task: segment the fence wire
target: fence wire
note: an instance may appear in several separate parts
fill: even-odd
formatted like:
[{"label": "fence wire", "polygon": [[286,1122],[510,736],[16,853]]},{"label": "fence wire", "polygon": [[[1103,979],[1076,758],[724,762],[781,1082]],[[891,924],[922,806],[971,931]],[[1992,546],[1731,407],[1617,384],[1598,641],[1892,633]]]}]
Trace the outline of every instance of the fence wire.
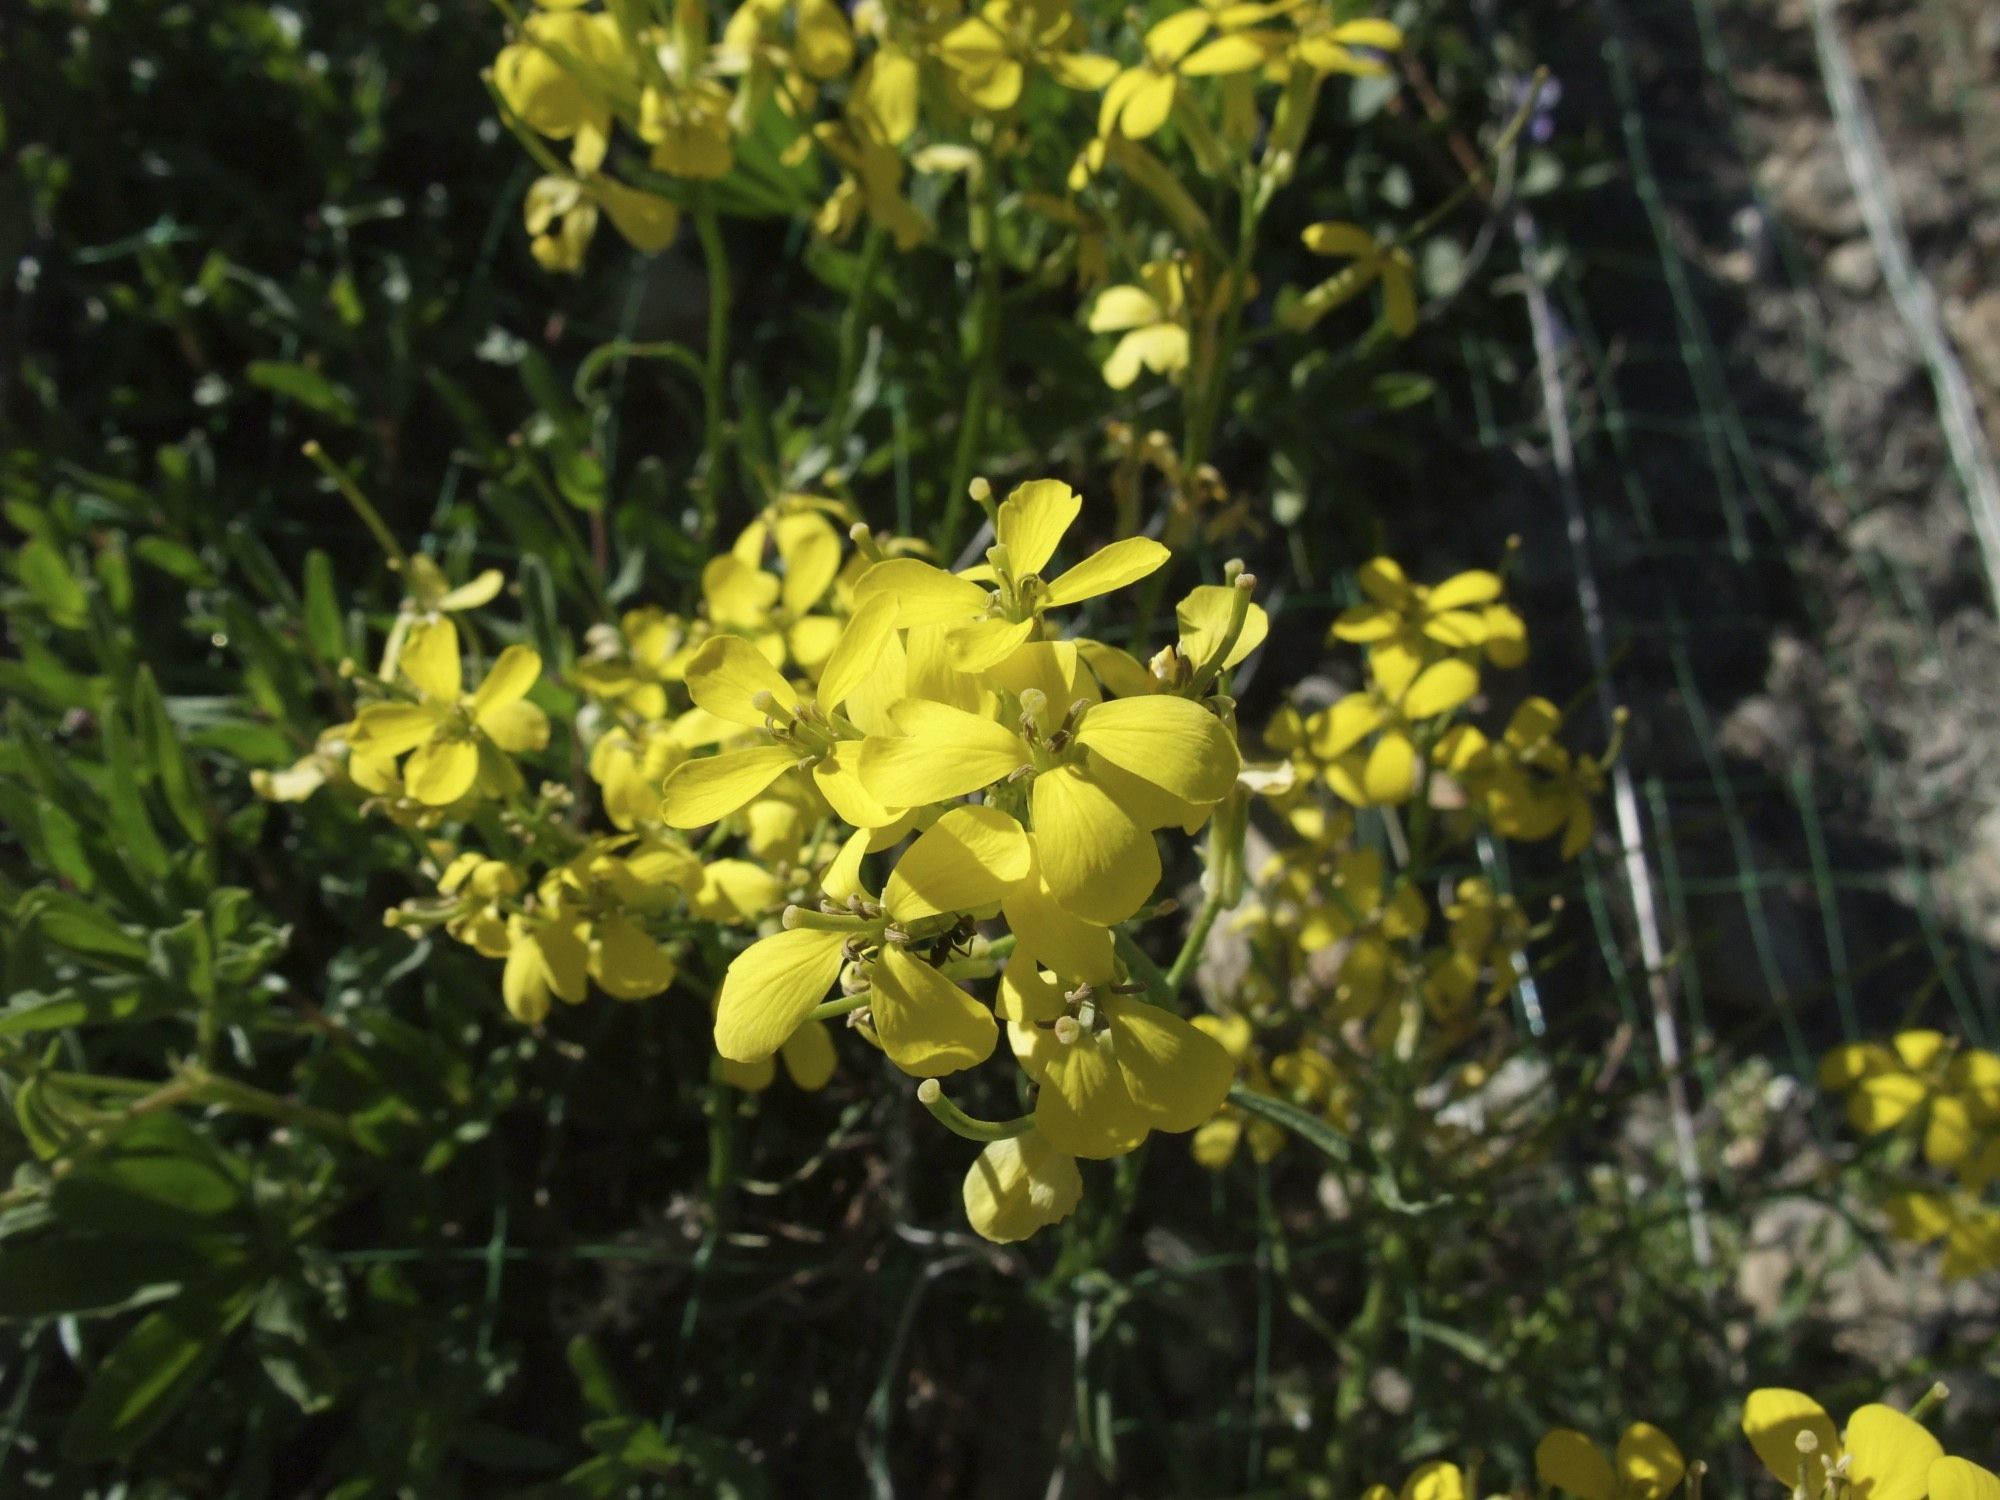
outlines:
[{"label": "fence wire", "polygon": [[[1594,609],[1603,613],[1604,647],[1574,653],[1640,721],[1627,764],[1636,798],[1585,865],[1586,907],[1627,1024],[1655,1034],[1655,1064],[1676,1071],[1681,1008],[1693,1038],[1757,1037],[1759,999],[1784,1063],[1806,1075],[1824,1046],[1920,1021],[1991,1042],[2000,1032],[1993,959],[1945,857],[1986,809],[1968,799],[1925,806],[1910,768],[1920,752],[1864,695],[1869,677],[1853,614],[1881,627],[1900,681],[1951,670],[1949,646],[1967,610],[1989,625],[1993,599],[1978,547],[1964,548],[1977,591],[1943,591],[1895,549],[1839,545],[1848,524],[1875,508],[1864,461],[1823,397],[1836,369],[1819,260],[1774,199],[1742,89],[1748,57],[1740,17],[1718,0],[1605,1],[1563,12],[1563,129],[1597,133],[1616,168],[1609,183],[1525,222],[1520,244],[1546,406],[1530,429],[1505,426],[1505,376],[1468,359],[1482,446],[1526,459],[1530,539],[1542,535],[1540,590],[1569,604],[1580,649]],[[1919,262],[1879,245],[1895,307],[1931,317],[1912,333],[1929,380],[1911,401],[1951,463],[1948,493],[1971,540],[1991,530],[1984,435],[1963,432],[1972,405]],[[1729,718],[1766,691],[1776,652],[1798,647],[1816,659],[1828,692],[1848,706],[1854,743],[1833,755],[1806,718],[1799,742],[1779,755],[1749,756],[1731,742]],[[1873,142],[1868,77],[1817,79],[1818,129]],[[1763,252],[1747,285],[1717,276],[1718,233],[1750,227]],[[1804,45],[1822,69],[1839,64],[1838,19],[1821,9]],[[1577,494],[1589,522],[1585,546],[1561,547],[1563,490]],[[1944,56],[1952,46],[1949,9],[1933,0],[1921,18]],[[1953,92],[1966,140],[1976,137],[1979,93],[1963,82]],[[1712,1089],[1715,1049],[1694,1046],[1689,1066]],[[1801,376],[1774,389],[1768,340]],[[1863,208],[1872,239],[1882,235],[1880,204]]]}]

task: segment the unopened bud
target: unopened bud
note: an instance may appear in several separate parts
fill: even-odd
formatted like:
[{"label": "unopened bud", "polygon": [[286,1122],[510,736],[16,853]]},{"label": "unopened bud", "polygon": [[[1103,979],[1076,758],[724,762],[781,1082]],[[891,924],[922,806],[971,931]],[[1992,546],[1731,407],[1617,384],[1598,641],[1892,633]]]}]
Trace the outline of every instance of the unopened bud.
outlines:
[{"label": "unopened bud", "polygon": [[968,496],[983,507],[991,502],[992,488],[989,481],[983,477],[973,477],[968,484]]}]

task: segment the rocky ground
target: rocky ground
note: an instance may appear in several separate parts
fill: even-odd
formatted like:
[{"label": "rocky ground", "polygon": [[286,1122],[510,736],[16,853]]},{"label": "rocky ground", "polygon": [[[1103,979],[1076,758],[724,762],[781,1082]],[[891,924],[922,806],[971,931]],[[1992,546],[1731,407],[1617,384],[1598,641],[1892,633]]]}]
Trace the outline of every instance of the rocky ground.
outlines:
[{"label": "rocky ground", "polygon": [[[1609,606],[1616,690],[1636,713],[1632,767],[1654,794],[1648,837],[1667,839],[1673,931],[1695,999],[1720,1032],[1786,1007],[1801,1054],[1843,1023],[1886,1028],[1928,995],[1927,1019],[1990,1033],[2000,1022],[1989,948],[2000,944],[2000,633],[1964,478],[1946,443],[1933,374],[1888,284],[1842,149],[1809,0],[1602,0],[1570,7],[1546,49],[1565,87],[1559,125],[1604,145],[1613,180],[1578,203],[1541,208],[1545,236],[1565,246],[1573,269],[1552,297],[1601,583]],[[1830,11],[1888,162],[1886,190],[1991,434],[2000,428],[2000,15],[1980,0],[1853,0]],[[1565,555],[1546,457],[1531,458],[1513,518],[1543,558]],[[1543,608],[1575,612],[1573,571],[1548,564],[1524,574]]]}]

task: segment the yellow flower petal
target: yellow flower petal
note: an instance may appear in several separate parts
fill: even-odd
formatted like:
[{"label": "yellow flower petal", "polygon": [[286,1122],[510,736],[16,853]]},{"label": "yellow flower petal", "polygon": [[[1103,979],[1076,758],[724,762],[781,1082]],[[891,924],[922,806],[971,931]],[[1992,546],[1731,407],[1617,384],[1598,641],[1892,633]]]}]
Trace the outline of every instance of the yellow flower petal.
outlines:
[{"label": "yellow flower petal", "polygon": [[400,671],[425,699],[455,704],[460,696],[462,680],[459,642],[456,628],[448,618],[441,617],[420,622],[411,628],[404,642],[399,659]]},{"label": "yellow flower petal", "polygon": [[476,745],[469,740],[434,738],[417,747],[403,768],[405,783],[411,797],[429,806],[444,806],[456,801],[471,789],[478,772],[479,757]]},{"label": "yellow flower petal", "polygon": [[940,914],[972,911],[995,904],[1032,870],[1032,856],[1028,836],[1015,819],[992,807],[968,804],[948,811],[902,854],[884,890],[884,906],[894,920],[905,923]]},{"label": "yellow flower petal", "polygon": [[437,708],[429,704],[386,703],[369,704],[359,710],[354,722],[352,739],[357,748],[363,747],[376,756],[395,756],[410,750],[431,737],[439,728],[443,717]]},{"label": "yellow flower petal", "polygon": [[980,585],[914,558],[892,558],[871,566],[854,584],[856,607],[881,593],[894,597],[899,605],[898,625],[903,628],[964,622],[984,616],[992,596]]},{"label": "yellow flower petal", "polygon": [[760,694],[769,694],[783,711],[795,710],[798,700],[793,688],[754,645],[738,636],[723,633],[710,639],[688,661],[685,674],[690,695],[701,709],[728,722],[754,728],[763,728],[769,715],[754,702]]},{"label": "yellow flower petal", "polygon": [[1408,800],[1414,794],[1416,777],[1416,758],[1413,743],[1401,730],[1391,730],[1380,737],[1368,755],[1362,775],[1362,786],[1368,805],[1394,805]]},{"label": "yellow flower petal", "polygon": [[1544,1435],[1534,1451],[1537,1482],[1547,1488],[1559,1488],[1582,1500],[1616,1500],[1616,1477],[1608,1460],[1586,1434],[1570,1429],[1555,1429]]},{"label": "yellow flower petal", "polygon": [[[1199,585],[1175,607],[1182,651],[1198,668],[1214,655],[1226,634],[1238,589],[1223,585]],[[1248,609],[1239,636],[1222,666],[1224,670],[1239,664],[1267,638],[1269,625],[1268,614],[1253,602]]]},{"label": "yellow flower petal", "polygon": [[480,607],[497,597],[504,585],[505,579],[500,569],[488,568],[466,583],[450,589],[437,598],[435,608],[444,611],[464,611]]},{"label": "yellow flower petal", "polygon": [[1929,1500],[2000,1500],[2000,1477],[1976,1463],[1957,1457],[1944,1457],[1931,1464],[1928,1477]]},{"label": "yellow flower petal", "polygon": [[884,806],[915,807],[967,795],[1030,763],[1029,751],[1019,736],[990,719],[926,699],[907,699],[892,710],[892,722],[903,732],[897,736],[865,740],[858,765],[862,782]]},{"label": "yellow flower petal", "polygon": [[1145,54],[1159,66],[1170,66],[1184,57],[1209,31],[1213,19],[1206,10],[1198,6],[1181,11],[1158,22],[1148,29],[1143,39]]},{"label": "yellow flower petal", "polygon": [[1479,679],[1476,668],[1457,658],[1448,658],[1434,663],[1420,673],[1404,693],[1400,706],[1410,719],[1425,719],[1447,713],[1461,706],[1478,691]]},{"label": "yellow flower petal", "polygon": [[677,969],[671,957],[660,944],[629,918],[613,917],[597,923],[592,930],[596,948],[590,970],[606,993],[617,999],[632,1000],[659,994],[672,984]]},{"label": "yellow flower petal", "polygon": [[1189,362],[1190,342],[1187,330],[1175,324],[1158,323],[1147,327],[1135,329],[1122,337],[1102,367],[1106,383],[1115,390],[1127,390],[1136,380],[1143,369],[1151,369],[1155,374],[1172,375],[1185,368]]},{"label": "yellow flower petal", "polygon": [[[1119,332],[1155,325],[1165,321],[1167,315],[1156,299],[1142,288],[1134,285],[1117,285],[1105,289],[1098,297],[1087,320],[1089,331],[1098,333]],[[1040,563],[1025,571],[1040,571]]]},{"label": "yellow flower petal", "polygon": [[878,594],[861,603],[855,610],[821,672],[816,697],[823,710],[834,711],[875,672],[896,629],[900,606],[894,595]]},{"label": "yellow flower petal", "polygon": [[1172,1012],[1133,997],[1113,994],[1101,1001],[1114,1039],[1114,1055],[1132,1099],[1151,1116],[1151,1128],[1182,1133],[1206,1122],[1221,1108],[1235,1074],[1235,1065],[1219,1042]]},{"label": "yellow flower petal", "polygon": [[1620,1438],[1615,1457],[1624,1495],[1630,1500],[1664,1500],[1680,1483],[1686,1471],[1685,1461],[1679,1449],[1665,1433],[1651,1424],[1641,1422],[1630,1425]]},{"label": "yellow flower petal", "polygon": [[750,945],[728,966],[718,999],[714,1031],[717,1050],[727,1059],[748,1063],[774,1055],[808,1018],[840,976],[847,933],[803,928],[782,932]]},{"label": "yellow flower petal", "polygon": [[1221,76],[1245,72],[1262,66],[1268,55],[1266,47],[1252,34],[1239,32],[1214,39],[1186,57],[1177,70],[1186,77]]},{"label": "yellow flower petal", "polygon": [[798,762],[795,752],[783,746],[761,746],[682,763],[665,780],[661,813],[668,826],[683,829],[703,827],[730,815],[750,802]]},{"label": "yellow flower petal", "polygon": [[[1842,1452],[1832,1421],[1818,1403],[1804,1393],[1784,1388],[1765,1388],[1753,1391],[1745,1402],[1741,1428],[1768,1471],[1788,1487],[1797,1484],[1801,1473],[1801,1456],[1798,1446],[1798,1436],[1809,1431],[1817,1442],[1816,1454],[1832,1461]],[[1807,1473],[1820,1473],[1817,1457]]]},{"label": "yellow flower petal", "polygon": [[1031,1130],[1023,1135],[987,1144],[966,1174],[962,1194],[968,1222],[983,1238],[1000,1243],[1016,1242],[1068,1217],[1080,1199],[1083,1185],[1074,1158],[1056,1150],[1041,1133]]},{"label": "yellow flower petal", "polygon": [[1126,1154],[1143,1140],[1149,1129],[1144,1112],[1132,1100],[1114,1060],[1109,1031],[1098,1031],[1065,1045],[1050,1031],[1035,1026],[1009,1023],[1009,1041],[1021,1066],[1041,1085],[1034,1113],[1037,1129],[1060,1151],[1092,1160]]},{"label": "yellow flower petal", "polygon": [[1042,874],[1055,900],[1084,921],[1107,928],[1129,917],[1150,898],[1162,871],[1153,835],[1139,827],[1106,791],[1071,765],[1036,777],[1030,799]]},{"label": "yellow flower petal", "polygon": [[871,969],[872,998],[870,1006],[874,1029],[886,1055],[904,1072],[919,1077],[941,1077],[985,1061],[997,1045],[998,1030],[992,1012],[930,965],[898,945],[885,946]]},{"label": "yellow flower petal", "polygon": [[1113,939],[1105,927],[1084,922],[1057,899],[1048,887],[1036,859],[1027,875],[1002,896],[1002,911],[1008,926],[1017,938],[1017,954],[1040,963],[1061,974],[1093,984],[1108,983],[1114,978]]},{"label": "yellow flower petal", "polygon": [[1845,1430],[1845,1447],[1850,1463],[1849,1475],[1854,1494],[1872,1500],[1925,1500],[1930,1466],[1945,1454],[1936,1437],[1915,1420],[1889,1406],[1877,1403],[1861,1407],[1850,1417]]},{"label": "yellow flower petal", "polygon": [[837,1055],[831,1033],[824,1022],[808,1019],[781,1048],[781,1055],[787,1072],[796,1086],[807,1092],[817,1092],[829,1082],[837,1066]]},{"label": "yellow flower petal", "polygon": [[863,742],[843,741],[835,746],[834,753],[814,765],[812,772],[814,784],[840,819],[856,829],[875,829],[889,826],[902,815],[903,809],[886,807],[871,794],[857,772]]},{"label": "yellow flower petal", "polygon": [[958,670],[969,673],[984,672],[1009,660],[1036,629],[1036,619],[1032,617],[1018,622],[995,619],[982,620],[953,629],[947,638],[951,661]]},{"label": "yellow flower petal", "polygon": [[1240,768],[1240,757],[1230,731],[1214,714],[1188,699],[1159,695],[1116,700],[1094,706],[1085,715],[1075,739],[1111,764],[1186,801],[1210,805],[1228,795]]},{"label": "yellow flower petal", "polygon": [[1400,1500],[1466,1500],[1466,1490],[1463,1474],[1457,1465],[1440,1461],[1424,1464],[1410,1476],[1400,1491]]},{"label": "yellow flower petal", "polygon": [[1007,550],[1010,562],[1017,574],[1039,574],[1054,554],[1061,539],[1080,514],[1082,500],[1069,485],[1054,479],[1029,480],[1015,487],[999,507],[996,520],[996,538]]},{"label": "yellow flower petal", "polygon": [[472,696],[471,707],[475,720],[483,726],[492,711],[512,704],[525,697],[540,676],[542,664],[539,654],[527,646],[515,645],[504,650]]},{"label": "yellow flower petal", "polygon": [[550,730],[547,715],[533,703],[518,700],[491,706],[479,716],[479,726],[491,742],[501,750],[514,753],[537,751],[547,747]]}]

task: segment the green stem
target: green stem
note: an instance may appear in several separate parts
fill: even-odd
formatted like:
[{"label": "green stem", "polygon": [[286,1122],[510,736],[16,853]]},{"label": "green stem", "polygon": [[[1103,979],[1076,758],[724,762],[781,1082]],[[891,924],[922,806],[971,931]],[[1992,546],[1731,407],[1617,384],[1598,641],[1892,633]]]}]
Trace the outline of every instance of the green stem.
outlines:
[{"label": "green stem", "polygon": [[969,374],[938,541],[940,557],[948,563],[955,557],[973,470],[983,450],[987,413],[996,372],[1000,314],[1000,268],[995,219],[995,168],[991,158],[982,158],[972,196],[970,238],[978,259]]},{"label": "green stem", "polygon": [[704,185],[694,198],[693,215],[703,254],[708,283],[708,324],[703,376],[704,398],[704,451],[703,482],[699,494],[705,533],[712,538],[719,515],[719,493],[723,482],[724,404],[728,355],[729,316],[732,293],[728,256],[710,190]]},{"label": "green stem", "polygon": [[329,478],[373,535],[399,573],[409,577],[409,558],[372,504],[351,477],[327,455],[316,440],[309,440],[302,447],[302,454]]},{"label": "green stem", "polygon": [[970,1116],[944,1096],[941,1086],[936,1079],[925,1079],[916,1092],[918,1100],[944,1126],[960,1137],[977,1142],[990,1143],[1021,1136],[1034,1126],[1033,1115],[1025,1115],[1002,1121],[986,1121]]},{"label": "green stem", "polygon": [[1205,897],[1190,926],[1182,947],[1163,979],[1169,997],[1176,1000],[1198,965],[1208,937],[1223,908],[1224,900],[1223,884],[1220,871],[1210,871],[1209,882],[1213,887]]},{"label": "green stem", "polygon": [[866,1007],[873,1001],[872,991],[864,991],[859,994],[821,1003],[811,1012],[809,1018],[822,1021],[843,1017]]}]

